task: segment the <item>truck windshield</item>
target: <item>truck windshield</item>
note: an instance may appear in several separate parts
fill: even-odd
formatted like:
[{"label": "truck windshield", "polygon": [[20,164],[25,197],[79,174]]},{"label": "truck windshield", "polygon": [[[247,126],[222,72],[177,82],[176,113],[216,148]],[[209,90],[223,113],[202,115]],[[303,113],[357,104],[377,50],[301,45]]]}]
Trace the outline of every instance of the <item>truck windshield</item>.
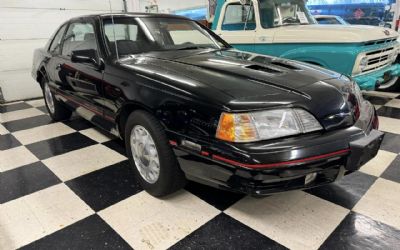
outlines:
[{"label": "truck windshield", "polygon": [[179,50],[204,49],[220,49],[229,46],[219,39],[214,37],[194,21],[177,18],[148,17],[140,18],[121,18],[117,17],[113,20],[109,19],[105,19],[103,23],[105,38],[109,46],[111,53],[115,54],[118,51],[119,56],[144,53],[154,51]]},{"label": "truck windshield", "polygon": [[315,20],[306,7],[304,1],[300,0],[260,0],[260,14],[261,24],[263,28],[270,28],[282,26],[287,25],[299,25],[316,24]]}]

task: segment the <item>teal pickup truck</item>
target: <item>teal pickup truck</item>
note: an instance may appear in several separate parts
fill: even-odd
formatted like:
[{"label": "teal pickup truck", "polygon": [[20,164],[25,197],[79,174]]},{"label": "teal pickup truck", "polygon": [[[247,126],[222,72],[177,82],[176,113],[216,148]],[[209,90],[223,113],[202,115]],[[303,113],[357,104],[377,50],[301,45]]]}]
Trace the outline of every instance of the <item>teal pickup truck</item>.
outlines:
[{"label": "teal pickup truck", "polygon": [[319,25],[309,12],[303,0],[217,0],[212,26],[214,32],[238,49],[256,53],[276,56],[305,62],[321,66],[352,77],[363,90],[390,90],[399,89],[400,64],[396,62],[400,47],[397,39],[398,35],[396,31],[382,27],[345,25]]}]

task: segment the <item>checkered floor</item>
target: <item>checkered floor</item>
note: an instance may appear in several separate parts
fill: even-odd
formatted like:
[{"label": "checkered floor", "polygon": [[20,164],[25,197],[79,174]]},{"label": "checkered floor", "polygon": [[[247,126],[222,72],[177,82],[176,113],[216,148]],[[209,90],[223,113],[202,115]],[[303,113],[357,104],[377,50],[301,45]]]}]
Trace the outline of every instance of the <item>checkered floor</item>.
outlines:
[{"label": "checkered floor", "polygon": [[357,172],[347,176],[339,182],[320,188],[304,191],[294,191],[262,198],[254,198],[218,190],[190,182],[185,189],[165,199],[153,198],[141,189],[135,179],[124,152],[123,143],[118,139],[101,132],[82,119],[76,117],[67,122],[52,123],[41,100],[14,103],[0,106],[0,249],[12,249],[22,247],[26,249],[99,249],[103,248],[138,249],[194,248],[213,249],[279,249],[283,248],[298,249],[394,249],[400,246],[400,94],[369,92],[367,98],[377,107],[380,118],[380,128],[387,133],[378,156]]}]

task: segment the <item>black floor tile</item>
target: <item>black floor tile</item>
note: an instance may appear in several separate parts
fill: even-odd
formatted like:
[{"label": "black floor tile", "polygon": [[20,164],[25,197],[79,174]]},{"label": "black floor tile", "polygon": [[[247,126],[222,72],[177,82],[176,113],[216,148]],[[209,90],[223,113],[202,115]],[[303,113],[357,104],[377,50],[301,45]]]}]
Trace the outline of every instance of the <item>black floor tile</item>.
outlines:
[{"label": "black floor tile", "polygon": [[76,250],[85,249],[132,249],[113,229],[96,214],[94,214],[65,228],[21,248],[22,249],[78,249]]},{"label": "black floor tile", "polygon": [[101,210],[143,190],[135,178],[133,168],[130,166],[128,161],[124,161],[85,175],[66,182],[67,185],[84,201],[93,209],[97,211]]},{"label": "black floor tile", "polygon": [[358,171],[345,176],[340,180],[334,183],[328,185],[307,190],[305,191],[307,192],[321,198],[342,206],[351,210],[355,205],[367,191],[377,178],[373,176],[366,174]]},{"label": "black floor tile", "polygon": [[15,147],[20,146],[21,144],[13,135],[9,134],[4,134],[6,135],[0,135],[0,150],[6,150]]},{"label": "black floor tile", "polygon": [[31,164],[1,173],[0,174],[0,204],[20,197],[54,185],[62,182],[41,162],[37,162],[32,164]]},{"label": "black floor tile", "polygon": [[0,109],[0,113],[2,113],[14,111],[30,108],[32,108],[33,107],[24,102],[20,102],[22,103],[11,104],[2,106],[1,104]]},{"label": "black floor tile", "polygon": [[400,119],[400,109],[391,107],[383,106],[377,110],[377,114],[380,116],[388,117],[398,119]]},{"label": "black floor tile", "polygon": [[125,145],[123,140],[119,139],[114,139],[103,143],[102,144],[115,151],[123,155],[126,155]]},{"label": "black floor tile", "polygon": [[385,136],[383,141],[382,142],[380,149],[383,150],[395,153],[397,154],[400,153],[400,135],[392,133],[386,132],[385,131]]},{"label": "black floor tile", "polygon": [[47,110],[46,106],[39,106],[41,107],[36,107],[36,108],[45,113],[48,114],[48,110]]},{"label": "black floor tile", "polygon": [[97,142],[77,132],[65,135],[34,143],[26,146],[35,156],[42,160],[47,158],[65,153],[92,145],[97,144]]},{"label": "black floor tile", "polygon": [[364,99],[365,99],[371,102],[372,104],[377,105],[383,105],[390,101],[392,99],[388,97],[371,96],[365,95],[364,94]]},{"label": "black floor tile", "polygon": [[211,220],[174,245],[169,249],[288,249],[283,246],[247,226],[223,213],[222,213]]},{"label": "black floor tile", "polygon": [[208,186],[193,182],[189,182],[186,186],[185,189],[218,209],[223,211],[244,197],[246,195],[242,194],[236,193],[218,189]]},{"label": "black floor tile", "polygon": [[[398,155],[394,160],[382,174],[381,177],[395,182],[400,183],[400,155]],[[400,141],[399,142],[400,144]]]},{"label": "black floor tile", "polygon": [[335,230],[322,245],[319,249],[341,249],[345,250],[356,249],[365,250],[372,249],[398,249],[400,245],[400,230],[396,229],[365,216],[354,212],[350,212]]},{"label": "black floor tile", "polygon": [[64,121],[63,123],[78,131],[83,130],[94,127],[94,125],[88,121],[82,118],[78,117],[79,118],[70,119],[72,120]]},{"label": "black floor tile", "polygon": [[52,123],[52,122],[51,118],[47,115],[41,115],[37,116],[8,122],[2,124],[8,131],[12,132],[16,132],[16,131],[28,129],[40,126],[46,125]]}]

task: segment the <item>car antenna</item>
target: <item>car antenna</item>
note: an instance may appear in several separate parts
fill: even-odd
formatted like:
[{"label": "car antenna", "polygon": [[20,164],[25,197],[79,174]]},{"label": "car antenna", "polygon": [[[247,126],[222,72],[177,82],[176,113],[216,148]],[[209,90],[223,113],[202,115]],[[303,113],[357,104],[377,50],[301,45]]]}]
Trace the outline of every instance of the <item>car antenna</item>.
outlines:
[{"label": "car antenna", "polygon": [[118,62],[119,60],[119,56],[117,44],[116,38],[114,25],[114,21],[112,9],[111,0],[107,0],[109,1],[109,5],[111,16],[112,25],[113,35],[115,46],[115,50],[117,58]]}]

